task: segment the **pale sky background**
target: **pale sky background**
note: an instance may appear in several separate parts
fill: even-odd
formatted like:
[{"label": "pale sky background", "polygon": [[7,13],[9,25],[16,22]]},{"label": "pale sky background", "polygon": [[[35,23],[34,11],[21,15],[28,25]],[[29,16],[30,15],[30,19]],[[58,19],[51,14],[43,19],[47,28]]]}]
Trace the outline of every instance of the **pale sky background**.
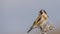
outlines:
[{"label": "pale sky background", "polygon": [[[38,12],[42,9],[46,10],[47,14],[48,12],[49,17],[48,22],[52,22],[50,23],[53,24],[55,28],[55,29],[60,31],[60,0],[0,0],[0,34],[40,34],[40,30],[38,29],[34,29],[29,33],[27,33],[27,32],[32,25],[36,17],[38,16]],[[52,32],[51,31],[51,33],[52,33]]]}]

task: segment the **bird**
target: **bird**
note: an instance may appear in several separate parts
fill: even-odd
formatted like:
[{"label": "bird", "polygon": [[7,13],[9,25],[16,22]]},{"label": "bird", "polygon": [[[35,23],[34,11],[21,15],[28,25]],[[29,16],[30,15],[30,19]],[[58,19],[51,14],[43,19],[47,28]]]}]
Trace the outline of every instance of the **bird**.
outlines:
[{"label": "bird", "polygon": [[39,12],[39,13],[36,19],[31,27],[27,32],[28,34],[32,29],[36,28],[38,28],[42,29],[44,24],[46,24],[49,16],[48,16],[47,12],[43,9],[42,8]]}]

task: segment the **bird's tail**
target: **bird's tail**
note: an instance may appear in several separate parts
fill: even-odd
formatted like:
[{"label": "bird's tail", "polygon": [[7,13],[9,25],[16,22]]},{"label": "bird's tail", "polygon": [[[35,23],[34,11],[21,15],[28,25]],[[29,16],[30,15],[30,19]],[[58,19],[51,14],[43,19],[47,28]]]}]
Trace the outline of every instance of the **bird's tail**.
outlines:
[{"label": "bird's tail", "polygon": [[32,27],[26,32],[29,33],[33,28]]}]

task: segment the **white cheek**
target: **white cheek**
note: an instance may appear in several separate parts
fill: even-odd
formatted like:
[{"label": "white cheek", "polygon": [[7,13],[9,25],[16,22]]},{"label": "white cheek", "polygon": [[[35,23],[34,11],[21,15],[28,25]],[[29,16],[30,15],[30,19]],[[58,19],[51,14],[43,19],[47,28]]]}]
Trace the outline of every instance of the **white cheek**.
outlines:
[{"label": "white cheek", "polygon": [[47,17],[47,14],[43,13],[44,16]]}]

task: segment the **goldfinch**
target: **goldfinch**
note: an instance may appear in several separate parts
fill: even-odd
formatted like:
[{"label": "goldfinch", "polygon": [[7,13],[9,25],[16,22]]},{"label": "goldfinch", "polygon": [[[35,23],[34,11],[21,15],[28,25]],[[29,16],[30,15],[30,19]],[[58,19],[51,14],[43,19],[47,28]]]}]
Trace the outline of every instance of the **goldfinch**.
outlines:
[{"label": "goldfinch", "polygon": [[43,9],[39,11],[39,15],[38,16],[31,27],[27,32],[28,33],[33,29],[39,27],[40,27],[41,30],[43,27],[43,25],[45,25],[48,19],[48,16],[45,10],[44,11]]}]

